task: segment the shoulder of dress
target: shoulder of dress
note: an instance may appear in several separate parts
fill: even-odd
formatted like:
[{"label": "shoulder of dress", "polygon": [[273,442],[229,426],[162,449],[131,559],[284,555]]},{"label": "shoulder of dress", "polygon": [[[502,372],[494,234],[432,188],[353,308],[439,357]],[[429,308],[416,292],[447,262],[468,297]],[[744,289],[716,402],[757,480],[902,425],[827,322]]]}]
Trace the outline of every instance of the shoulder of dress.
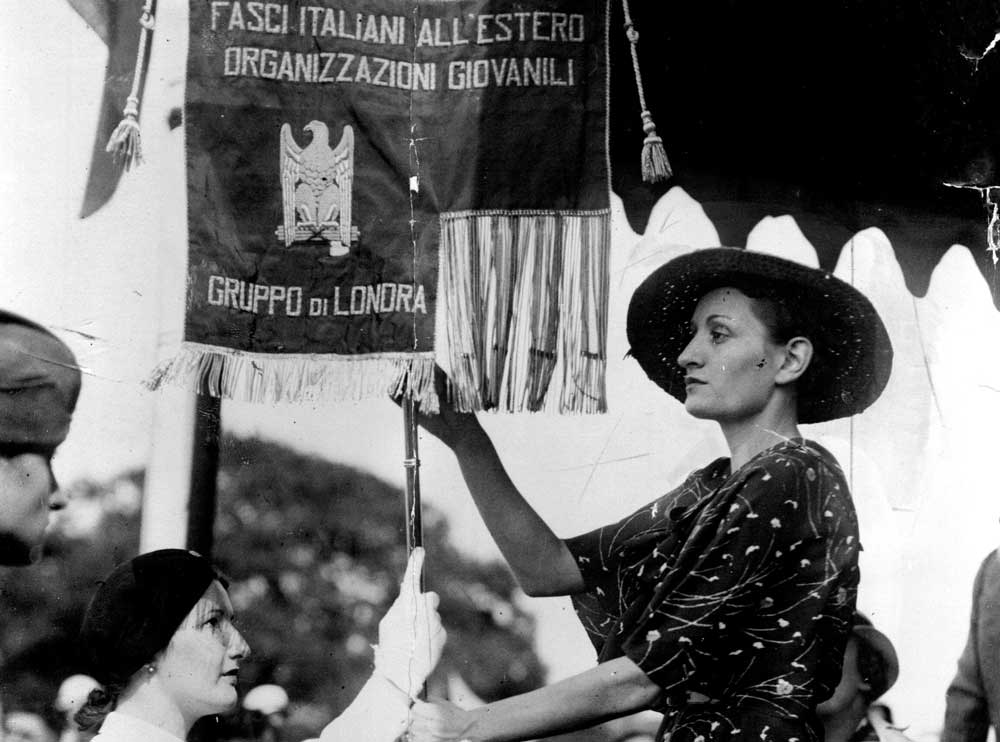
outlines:
[{"label": "shoulder of dress", "polygon": [[[836,459],[822,447],[807,440],[794,440],[764,452],[750,462],[741,470],[739,480],[732,483],[737,486],[771,482],[773,486],[792,486],[799,482],[817,483],[823,492],[828,490],[831,494],[842,491],[849,496],[849,491],[844,473]],[[808,491],[815,491],[813,487],[807,487]]]},{"label": "shoulder of dress", "polygon": [[793,441],[765,452],[761,457],[762,461],[781,463],[792,468],[813,469],[828,472],[838,477],[843,477],[843,470],[836,458],[827,449],[815,442],[807,439]]}]

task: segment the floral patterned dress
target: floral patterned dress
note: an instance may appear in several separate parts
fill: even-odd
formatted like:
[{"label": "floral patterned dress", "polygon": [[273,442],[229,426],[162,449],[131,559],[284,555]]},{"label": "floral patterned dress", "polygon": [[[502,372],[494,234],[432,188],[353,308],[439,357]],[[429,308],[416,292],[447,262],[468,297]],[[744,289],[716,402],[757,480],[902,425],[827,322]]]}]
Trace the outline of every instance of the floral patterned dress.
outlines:
[{"label": "floral patterned dress", "polygon": [[844,475],[833,456],[817,444],[796,437],[766,450],[732,473],[728,459],[719,459],[690,475],[682,485],[619,522],[566,541],[583,574],[587,591],[573,596],[574,606],[602,661],[628,655],[663,691],[661,710],[666,714],[659,738],[677,742],[812,742],[823,739],[814,706],[831,695],[838,682],[857,592],[859,543],[856,516]]}]

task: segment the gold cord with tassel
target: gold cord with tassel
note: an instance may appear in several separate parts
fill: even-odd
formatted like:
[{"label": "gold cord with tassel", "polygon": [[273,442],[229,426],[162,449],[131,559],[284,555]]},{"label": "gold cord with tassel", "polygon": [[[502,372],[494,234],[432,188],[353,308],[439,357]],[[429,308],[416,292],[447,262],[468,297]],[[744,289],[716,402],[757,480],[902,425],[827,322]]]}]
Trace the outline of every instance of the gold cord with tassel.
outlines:
[{"label": "gold cord with tassel", "polygon": [[646,136],[644,141],[641,159],[642,177],[645,182],[654,183],[669,179],[673,174],[661,138],[656,134],[656,127],[646,102],[639,65],[637,48],[639,34],[635,27],[630,14],[628,0],[622,0],[625,23],[626,36],[629,42],[639,100],[641,108],[641,118]]},{"label": "gold cord with tassel", "polygon": [[155,24],[152,12],[153,0],[146,0],[139,23],[141,27],[136,63],[131,89],[123,111],[123,118],[113,131],[106,146],[106,151],[112,154],[116,161],[121,161],[127,171],[142,162],[140,129],[138,120],[139,110],[139,94],[141,89],[144,64],[150,36]]}]

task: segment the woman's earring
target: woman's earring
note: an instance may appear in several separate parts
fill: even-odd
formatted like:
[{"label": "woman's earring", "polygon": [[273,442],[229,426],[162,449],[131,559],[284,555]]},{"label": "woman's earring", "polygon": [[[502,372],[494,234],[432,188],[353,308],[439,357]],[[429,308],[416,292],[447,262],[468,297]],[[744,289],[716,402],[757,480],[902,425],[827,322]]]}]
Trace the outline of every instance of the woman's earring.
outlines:
[{"label": "woman's earring", "polygon": [[146,673],[151,676],[151,675],[155,674],[156,670],[156,669],[155,665],[151,664],[147,664],[145,667]]}]

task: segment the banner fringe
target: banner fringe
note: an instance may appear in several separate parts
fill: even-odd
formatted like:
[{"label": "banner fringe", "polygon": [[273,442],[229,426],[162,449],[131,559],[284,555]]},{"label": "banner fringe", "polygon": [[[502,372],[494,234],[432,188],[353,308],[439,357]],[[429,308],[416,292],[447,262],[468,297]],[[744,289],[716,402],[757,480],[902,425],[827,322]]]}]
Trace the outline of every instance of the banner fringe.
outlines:
[{"label": "banner fringe", "polygon": [[281,402],[359,401],[371,398],[409,396],[416,400],[426,412],[439,412],[439,403],[434,386],[434,353],[391,353],[349,356],[253,353],[184,341],[176,355],[159,365],[147,384],[153,391],[166,384],[180,386],[202,394],[253,403]]},{"label": "banner fringe", "polygon": [[578,218],[567,219],[564,264],[575,269],[565,269],[560,290],[561,309],[560,344],[563,359],[572,359],[571,363],[564,362],[559,409],[579,411],[585,413],[603,413],[607,410],[605,381],[610,263],[610,223],[604,225]]},{"label": "banner fringe", "polygon": [[526,211],[453,212],[441,214],[440,292],[451,368],[452,395],[456,408],[465,411],[488,409],[516,412],[554,409],[561,413],[595,413],[607,411],[605,382],[610,240],[610,213],[606,210],[590,212]]}]

